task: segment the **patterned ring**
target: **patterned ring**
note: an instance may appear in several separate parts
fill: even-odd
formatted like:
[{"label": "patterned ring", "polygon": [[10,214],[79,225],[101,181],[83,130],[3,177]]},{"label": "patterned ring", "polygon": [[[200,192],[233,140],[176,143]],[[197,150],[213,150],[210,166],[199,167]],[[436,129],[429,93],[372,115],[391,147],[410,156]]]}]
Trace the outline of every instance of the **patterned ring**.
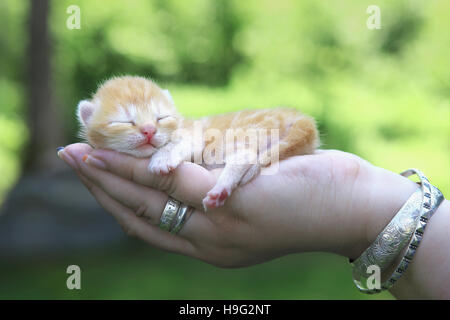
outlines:
[{"label": "patterned ring", "polygon": [[169,197],[161,216],[159,226],[162,230],[169,231],[173,221],[177,213],[180,206],[180,202],[170,197]]},{"label": "patterned ring", "polygon": [[192,208],[184,204],[183,203],[178,211],[178,212],[174,222],[173,227],[170,231],[172,234],[176,234],[180,231],[184,224],[187,219],[188,212],[191,211]]}]

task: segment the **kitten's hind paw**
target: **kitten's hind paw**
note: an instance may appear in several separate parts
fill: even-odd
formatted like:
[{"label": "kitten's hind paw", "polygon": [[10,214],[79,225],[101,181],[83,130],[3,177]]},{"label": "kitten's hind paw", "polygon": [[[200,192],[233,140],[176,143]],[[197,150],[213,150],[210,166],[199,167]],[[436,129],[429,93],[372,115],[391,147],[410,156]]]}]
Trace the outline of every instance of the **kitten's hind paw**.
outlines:
[{"label": "kitten's hind paw", "polygon": [[231,189],[230,188],[222,187],[217,187],[215,186],[212,190],[207,193],[206,197],[202,201],[205,211],[207,211],[207,209],[214,209],[224,205],[225,201],[229,197],[231,193]]}]

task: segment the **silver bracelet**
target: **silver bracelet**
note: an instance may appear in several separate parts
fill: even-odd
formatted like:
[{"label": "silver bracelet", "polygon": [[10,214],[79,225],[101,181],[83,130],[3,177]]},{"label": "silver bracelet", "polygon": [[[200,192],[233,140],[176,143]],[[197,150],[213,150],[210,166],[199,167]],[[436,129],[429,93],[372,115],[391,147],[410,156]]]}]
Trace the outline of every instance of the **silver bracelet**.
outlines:
[{"label": "silver bracelet", "polygon": [[[436,210],[444,198],[440,190],[430,184],[425,175],[420,171],[416,169],[410,169],[400,174],[406,177],[416,173],[419,176],[421,188],[414,192],[387,226],[383,230],[369,248],[364,251],[359,258],[352,263],[353,270],[352,270],[354,282],[358,289],[362,292],[370,294],[379,292],[390,288],[404,273],[411,262],[423,236],[424,230],[429,219]],[[379,267],[381,271],[385,271],[393,262],[404,249],[407,244],[407,251],[390,277],[377,288],[368,288],[367,281],[369,277],[368,270],[369,266],[375,266]]]}]

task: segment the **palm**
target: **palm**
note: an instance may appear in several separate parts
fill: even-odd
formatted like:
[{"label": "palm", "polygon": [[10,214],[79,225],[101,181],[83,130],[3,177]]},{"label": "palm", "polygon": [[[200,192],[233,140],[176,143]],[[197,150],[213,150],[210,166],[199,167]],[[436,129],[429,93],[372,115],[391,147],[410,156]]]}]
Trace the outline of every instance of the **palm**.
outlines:
[{"label": "palm", "polygon": [[[259,176],[247,184],[239,187],[227,201],[223,207],[207,213],[202,213],[200,199],[205,195],[201,191],[196,197],[197,201],[190,202],[198,208],[195,223],[197,227],[201,225],[205,232],[200,233],[205,237],[195,237],[195,243],[212,254],[219,249],[221,264],[236,266],[256,263],[284,253],[297,251],[312,245],[304,242],[299,244],[298,239],[289,237],[291,233],[304,233],[306,239],[316,237],[307,230],[312,230],[311,225],[318,224],[327,214],[335,209],[336,204],[329,201],[342,185],[350,185],[354,183],[357,177],[359,169],[365,162],[353,155],[337,151],[330,150],[311,155],[293,157],[280,162],[279,168],[275,174]],[[191,171],[192,179],[185,179],[189,181],[201,181],[206,175],[219,176],[221,169],[216,169],[210,172],[205,172],[203,168],[196,166],[196,171]],[[173,190],[171,195],[185,201],[193,197],[184,195],[178,190]],[[247,247],[243,250],[242,242],[247,241]],[[267,251],[268,247],[274,248],[273,252]],[[190,230],[186,228],[184,232],[189,235]],[[304,230],[298,230],[299,225],[304,227]],[[343,206],[349,205],[351,201],[347,201]],[[284,248],[284,252],[280,252],[279,248]],[[232,248],[239,248],[238,252]],[[228,256],[223,254],[229,252]],[[249,242],[250,237],[253,241]]]}]

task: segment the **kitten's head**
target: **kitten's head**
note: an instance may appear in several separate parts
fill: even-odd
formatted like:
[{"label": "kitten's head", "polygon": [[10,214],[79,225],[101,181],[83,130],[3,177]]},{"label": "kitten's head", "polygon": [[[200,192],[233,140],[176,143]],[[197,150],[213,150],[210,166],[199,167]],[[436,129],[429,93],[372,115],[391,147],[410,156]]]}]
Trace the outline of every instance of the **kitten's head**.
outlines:
[{"label": "kitten's head", "polygon": [[91,101],[83,100],[78,104],[77,113],[81,128],[81,136],[96,148],[112,149],[138,157],[148,157],[171,140],[172,134],[178,129],[180,118],[169,92],[160,88],[153,82],[145,78],[128,76],[110,79],[99,87]]}]

